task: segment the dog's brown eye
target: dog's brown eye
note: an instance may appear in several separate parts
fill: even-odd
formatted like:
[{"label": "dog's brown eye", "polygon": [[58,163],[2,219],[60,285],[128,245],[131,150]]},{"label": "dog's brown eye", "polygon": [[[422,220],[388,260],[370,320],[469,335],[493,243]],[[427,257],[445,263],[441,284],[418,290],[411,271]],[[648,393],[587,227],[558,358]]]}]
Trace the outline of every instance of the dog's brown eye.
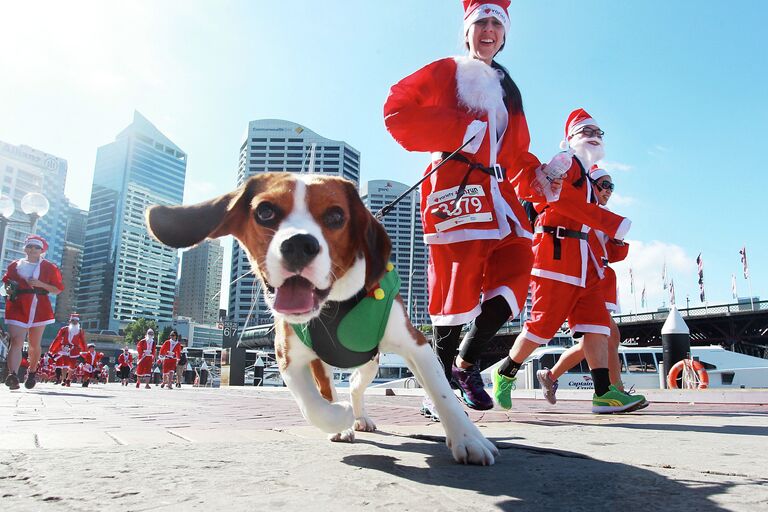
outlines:
[{"label": "dog's brown eye", "polygon": [[343,210],[339,206],[334,206],[325,211],[323,215],[323,222],[326,227],[330,229],[338,229],[342,227],[345,222],[345,215]]},{"label": "dog's brown eye", "polygon": [[256,207],[255,218],[258,223],[265,226],[274,226],[279,220],[281,213],[279,208],[273,204],[268,202],[262,202]]}]

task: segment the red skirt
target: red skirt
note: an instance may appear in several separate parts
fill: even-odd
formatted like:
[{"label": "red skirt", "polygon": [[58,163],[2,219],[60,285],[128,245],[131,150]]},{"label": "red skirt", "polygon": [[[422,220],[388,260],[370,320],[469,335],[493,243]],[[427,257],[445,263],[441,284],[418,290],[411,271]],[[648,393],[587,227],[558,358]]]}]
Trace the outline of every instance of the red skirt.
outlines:
[{"label": "red skirt", "polygon": [[151,375],[152,367],[154,360],[154,356],[146,356],[141,358],[137,366],[136,375],[142,377]]},{"label": "red skirt", "polygon": [[163,367],[162,371],[164,375],[165,374],[175,371],[177,366],[178,360],[174,358],[170,358],[166,357],[163,361]]}]

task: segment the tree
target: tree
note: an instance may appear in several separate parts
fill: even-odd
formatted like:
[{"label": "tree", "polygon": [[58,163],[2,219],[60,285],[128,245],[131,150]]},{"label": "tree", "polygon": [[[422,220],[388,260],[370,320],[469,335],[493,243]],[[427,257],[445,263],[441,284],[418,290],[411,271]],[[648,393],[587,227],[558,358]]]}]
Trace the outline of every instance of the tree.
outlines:
[{"label": "tree", "polygon": [[165,340],[170,339],[170,334],[173,329],[172,326],[168,325],[168,326],[164,327],[160,336],[159,339],[160,342],[164,342]]},{"label": "tree", "polygon": [[154,319],[139,318],[128,325],[125,329],[125,340],[128,345],[134,345],[145,336],[147,330],[151,328],[156,334],[156,338],[157,340],[158,327],[157,323]]}]

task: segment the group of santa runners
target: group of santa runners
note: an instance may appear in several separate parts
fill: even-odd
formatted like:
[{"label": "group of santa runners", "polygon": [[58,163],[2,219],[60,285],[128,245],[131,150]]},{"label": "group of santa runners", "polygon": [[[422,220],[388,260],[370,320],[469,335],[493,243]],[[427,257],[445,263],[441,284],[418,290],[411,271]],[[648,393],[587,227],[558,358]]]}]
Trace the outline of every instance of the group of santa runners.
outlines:
[{"label": "group of santa runners", "polygon": [[[186,364],[185,350],[182,345],[175,330],[171,331],[169,338],[158,348],[153,329],[148,329],[144,338],[138,341],[136,348],[137,352],[136,367],[136,388],[140,388],[142,381],[145,385],[145,388],[149,389],[156,356],[162,368],[162,382],[161,387],[171,390],[174,386],[181,387],[181,376]],[[126,347],[118,359],[119,371],[122,384],[127,386],[130,373],[133,364],[132,357]]]},{"label": "group of santa runners", "polygon": [[[580,107],[568,114],[560,149],[546,165],[529,151],[530,137],[520,91],[507,70],[494,60],[507,41],[510,29],[509,0],[463,0],[466,56],[441,59],[426,66],[393,85],[384,107],[385,125],[394,139],[409,151],[429,152],[433,158],[421,187],[421,217],[429,253],[428,277],[430,314],[433,326],[435,350],[452,384],[469,407],[484,410],[497,404],[504,409],[512,408],[511,393],[520,367],[536,348],[550,342],[566,320],[575,338],[581,339],[556,368],[541,370],[537,376],[548,401],[556,403],[557,377],[584,357],[588,362],[595,388],[591,410],[596,413],[632,412],[649,405],[644,397],[624,391],[619,372],[618,332],[608,310],[616,306],[616,278],[608,264],[627,256],[628,246],[623,241],[631,222],[604,207],[614,187],[611,177],[598,164],[604,156],[604,133],[596,119]],[[486,392],[479,365],[484,348],[502,325],[522,312],[530,290],[533,309],[507,357],[492,370],[493,398]]]}]

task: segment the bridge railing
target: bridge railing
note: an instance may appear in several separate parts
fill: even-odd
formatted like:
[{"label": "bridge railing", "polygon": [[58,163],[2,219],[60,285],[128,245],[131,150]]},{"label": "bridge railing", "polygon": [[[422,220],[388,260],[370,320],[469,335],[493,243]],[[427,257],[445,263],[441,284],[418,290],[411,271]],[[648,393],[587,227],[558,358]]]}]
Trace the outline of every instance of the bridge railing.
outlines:
[{"label": "bridge railing", "polygon": [[[768,300],[766,301],[757,301],[753,303],[742,303],[715,305],[703,307],[685,308],[678,309],[683,318],[719,315],[741,314],[768,310]],[[617,315],[613,317],[617,324],[642,322],[665,321],[670,310],[666,308],[659,311],[635,313],[622,315]]]}]

